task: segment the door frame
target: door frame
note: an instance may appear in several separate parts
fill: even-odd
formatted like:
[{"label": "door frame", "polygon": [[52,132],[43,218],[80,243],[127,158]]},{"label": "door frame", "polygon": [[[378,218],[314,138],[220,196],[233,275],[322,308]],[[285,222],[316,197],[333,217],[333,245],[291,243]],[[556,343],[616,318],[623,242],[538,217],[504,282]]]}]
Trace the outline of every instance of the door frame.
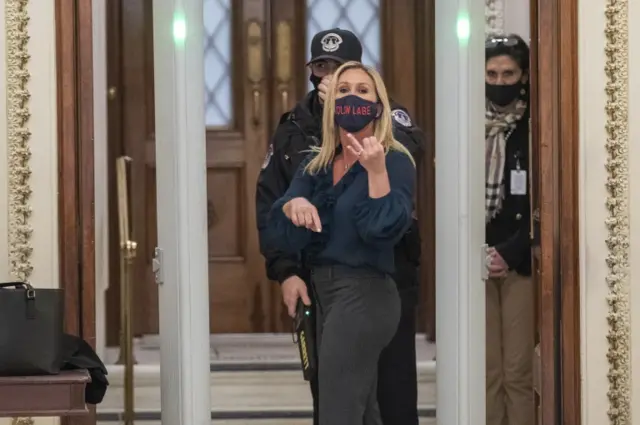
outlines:
[{"label": "door frame", "polygon": [[546,76],[538,80],[537,136],[539,140],[540,168],[539,180],[540,196],[540,297],[539,304],[543,325],[540,336],[542,341],[541,368],[542,424],[579,425],[581,420],[580,353],[580,280],[579,257],[580,248],[579,229],[579,163],[578,42],[578,0],[537,0],[537,6],[535,27],[538,75]]},{"label": "door frame", "polygon": [[[60,286],[65,292],[65,332],[80,336],[95,349],[96,327],[95,302],[94,191],[94,156],[93,77],[93,33],[91,0],[55,0],[56,67],[57,89],[58,143],[59,266]],[[61,418],[61,425],[96,425],[95,408],[91,406],[89,416]]]}]

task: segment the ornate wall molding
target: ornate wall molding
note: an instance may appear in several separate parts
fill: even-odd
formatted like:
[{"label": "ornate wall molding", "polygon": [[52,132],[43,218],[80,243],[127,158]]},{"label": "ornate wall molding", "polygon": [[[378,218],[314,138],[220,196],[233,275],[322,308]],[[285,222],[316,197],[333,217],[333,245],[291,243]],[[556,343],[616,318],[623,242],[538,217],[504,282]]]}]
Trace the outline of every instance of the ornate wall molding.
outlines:
[{"label": "ornate wall molding", "polygon": [[9,258],[11,274],[18,280],[27,281],[33,269],[31,261],[32,248],[30,239],[32,231],[30,224],[31,209],[29,200],[32,192],[29,181],[31,173],[29,162],[31,155],[29,144],[31,134],[28,127],[28,121],[30,116],[28,82],[30,77],[27,64],[30,58],[28,51],[28,24],[29,18],[27,8],[29,0],[5,0],[5,21],[6,59],[8,173],[8,181],[9,203],[8,207],[9,223]]},{"label": "ornate wall molding", "polygon": [[504,34],[504,4],[503,0],[485,0],[485,32],[487,36],[499,34]]},{"label": "ornate wall molding", "polygon": [[[10,272],[16,280],[28,281],[33,269],[31,258],[32,251],[31,240],[32,229],[29,222],[31,214],[30,197],[32,192],[29,181],[31,173],[29,161],[31,156],[29,145],[31,135],[28,125],[30,115],[28,83],[30,75],[28,69],[29,56],[28,49],[28,25],[29,19],[27,7],[30,0],[5,0],[5,13],[7,120],[8,176],[9,256]],[[13,418],[12,424],[33,425],[35,421],[31,418]]]},{"label": "ornate wall molding", "polygon": [[608,377],[609,383],[608,395],[609,403],[608,416],[612,425],[631,425],[630,313],[629,286],[629,227],[628,114],[628,0],[607,0],[605,15],[606,92],[607,98],[605,107],[607,140],[606,144],[607,158],[606,162],[607,178],[606,187],[608,194],[606,202],[608,213],[606,224],[608,232],[606,243],[608,251],[606,262],[608,270],[607,278],[608,292],[608,349],[607,358],[609,365]]}]

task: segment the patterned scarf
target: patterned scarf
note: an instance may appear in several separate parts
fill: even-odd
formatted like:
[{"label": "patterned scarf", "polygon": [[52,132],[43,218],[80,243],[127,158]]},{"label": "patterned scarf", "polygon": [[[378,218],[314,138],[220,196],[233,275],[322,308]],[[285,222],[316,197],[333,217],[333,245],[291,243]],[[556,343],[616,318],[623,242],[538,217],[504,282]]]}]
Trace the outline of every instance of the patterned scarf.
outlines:
[{"label": "patterned scarf", "polygon": [[486,141],[485,152],[486,180],[485,203],[485,222],[489,223],[501,210],[504,197],[504,172],[506,156],[506,143],[509,137],[515,129],[518,122],[524,114],[527,106],[526,102],[521,100],[512,107],[507,110],[498,111],[492,103],[487,102],[485,121],[485,137]]}]

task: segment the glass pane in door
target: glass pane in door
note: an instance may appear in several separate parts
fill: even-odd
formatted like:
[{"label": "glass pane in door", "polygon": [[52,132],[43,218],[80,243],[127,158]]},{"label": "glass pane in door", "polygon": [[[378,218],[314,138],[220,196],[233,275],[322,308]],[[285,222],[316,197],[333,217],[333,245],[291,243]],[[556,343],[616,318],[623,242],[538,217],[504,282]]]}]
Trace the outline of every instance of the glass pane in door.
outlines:
[{"label": "glass pane in door", "polygon": [[231,9],[230,0],[203,0],[203,14],[205,34],[204,47],[204,64],[205,92],[204,96],[205,106],[205,123],[207,127],[229,127],[233,118],[232,113],[233,109],[231,93]]}]

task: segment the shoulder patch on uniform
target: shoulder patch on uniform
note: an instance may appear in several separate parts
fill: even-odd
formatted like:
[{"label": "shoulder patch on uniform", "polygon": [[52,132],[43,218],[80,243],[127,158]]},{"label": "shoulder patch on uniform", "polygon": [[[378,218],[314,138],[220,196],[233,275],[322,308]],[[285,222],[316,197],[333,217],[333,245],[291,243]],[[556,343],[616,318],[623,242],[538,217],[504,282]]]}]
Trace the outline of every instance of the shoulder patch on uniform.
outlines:
[{"label": "shoulder patch on uniform", "polygon": [[412,121],[408,113],[405,111],[401,109],[396,109],[392,111],[392,116],[394,120],[396,122],[404,127],[412,127]]},{"label": "shoulder patch on uniform", "polygon": [[274,147],[273,149],[273,144],[272,142],[269,146],[269,147],[262,165],[262,168],[263,170],[268,166],[273,155]]}]

